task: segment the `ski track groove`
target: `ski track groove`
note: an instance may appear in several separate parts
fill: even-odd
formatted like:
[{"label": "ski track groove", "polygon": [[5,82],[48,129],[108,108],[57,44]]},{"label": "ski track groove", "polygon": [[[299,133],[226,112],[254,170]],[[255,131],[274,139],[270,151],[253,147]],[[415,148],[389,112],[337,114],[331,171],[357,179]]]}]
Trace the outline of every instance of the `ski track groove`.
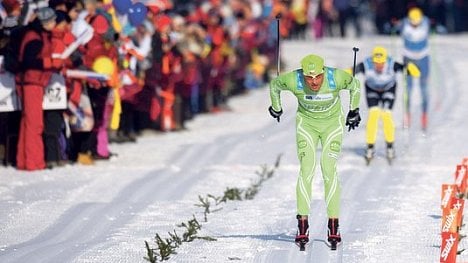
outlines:
[{"label": "ski track groove", "polygon": [[[153,191],[160,185],[166,185],[169,181],[173,181],[174,172],[170,168],[159,171],[152,172],[143,178],[134,182],[122,190],[117,197],[108,204],[89,203],[85,204],[80,204],[70,209],[63,214],[53,226],[42,233],[36,238],[21,244],[14,246],[19,255],[14,252],[6,255],[6,260],[13,260],[10,262],[24,262],[28,259],[33,258],[42,262],[51,262],[50,260],[72,258],[74,253],[68,249],[64,249],[64,247],[71,247],[72,251],[74,246],[66,246],[67,242],[78,244],[82,243],[91,244],[98,244],[108,236],[112,229],[119,227],[117,225],[110,223],[105,224],[106,220],[102,220],[102,215],[111,215],[111,217],[119,217],[118,223],[122,225],[130,220],[132,216],[126,215],[124,218],[119,212],[126,210],[128,206],[143,209],[154,201],[158,201]],[[90,218],[95,220],[83,220],[83,218]],[[155,174],[162,175],[156,177]]]},{"label": "ski track groove", "polygon": [[[176,176],[173,170],[167,168],[149,173],[141,179],[135,181],[126,187],[108,204],[98,203],[90,203],[80,204],[66,211],[57,221],[57,222],[33,239],[17,245],[9,246],[15,248],[11,253],[0,253],[0,258],[5,257],[6,262],[23,262],[33,258],[41,262],[51,262],[58,259],[63,262],[81,253],[75,248],[76,244],[86,244],[89,246],[100,243],[110,236],[111,232],[130,221],[133,215],[144,209],[150,204],[167,196],[163,194],[155,194],[155,189],[158,189],[160,185],[167,185],[171,182],[176,181],[172,178]],[[122,215],[122,211],[128,210],[128,207],[132,207],[132,214],[126,214]],[[110,218],[120,218],[117,220],[102,220],[102,215],[106,215]],[[188,151],[187,155],[182,149],[176,156],[193,155]],[[192,154],[195,155],[200,151],[204,151],[203,147],[199,147],[200,149]],[[188,167],[190,158],[186,158],[187,165]],[[173,190],[173,188],[169,188],[165,192]],[[89,218],[92,220],[83,220],[83,218]]]},{"label": "ski track groove", "polygon": [[[312,241],[306,249],[307,257],[306,262],[346,262],[344,254],[347,248],[347,244],[351,244],[355,229],[352,227],[360,228],[361,222],[353,220],[358,218],[351,211],[360,211],[359,200],[366,200],[373,197],[397,195],[401,197],[402,193],[392,193],[388,186],[397,186],[407,180],[404,175],[404,167],[411,162],[406,159],[417,153],[413,153],[410,146],[410,142],[419,144],[424,143],[429,135],[425,138],[421,138],[421,132],[413,127],[409,132],[407,137],[408,141],[404,142],[403,146],[400,153],[397,157],[392,166],[388,166],[386,158],[378,158],[382,160],[375,160],[364,170],[353,171],[342,183],[342,204],[347,202],[354,202],[353,208],[349,207],[342,209],[341,222],[340,226],[343,237],[342,247],[337,250],[335,254],[329,248],[325,243],[327,227],[326,219],[326,213],[317,217],[311,216],[309,220],[311,235],[315,228],[323,231],[315,234],[318,238],[310,237]],[[437,89],[437,96],[441,96],[445,99],[441,101],[437,111],[432,112],[430,116],[430,132],[437,132],[437,126],[443,124],[447,115],[458,98],[456,95],[459,89],[454,79],[449,84],[454,84],[447,87],[455,92],[446,93],[442,88]],[[289,254],[289,258],[288,262],[302,262],[303,258],[298,258],[297,254],[299,250],[295,244]],[[443,57],[443,64],[453,69],[452,63],[446,63],[447,57]],[[400,138],[405,139],[405,131],[399,133]],[[438,80],[444,79],[444,71],[439,70],[442,76]],[[298,223],[293,219],[290,224],[294,226]],[[341,178],[343,178],[347,171],[341,171]],[[434,100],[431,100],[431,108],[434,108]],[[382,165],[389,167],[383,170],[381,169]],[[440,85],[440,83],[431,83],[430,85]],[[439,63],[437,64],[440,68],[440,57],[438,56]],[[379,164],[379,166],[372,166],[372,164]],[[387,177],[393,177],[390,181]],[[401,167],[397,170],[396,165]],[[365,210],[367,206],[363,204]],[[324,206],[320,207],[323,211]],[[323,240],[319,237],[324,236]],[[412,98],[414,102],[416,98]],[[311,211],[315,211],[313,207]]]},{"label": "ski track groove", "polygon": [[[110,237],[115,230],[131,221],[135,214],[143,210],[156,201],[165,200],[173,201],[181,198],[180,193],[186,193],[196,182],[203,182],[204,175],[203,168],[207,165],[242,157],[243,152],[235,149],[241,149],[250,143],[254,143],[260,137],[271,132],[278,123],[274,122],[250,133],[253,134],[247,142],[240,136],[232,135],[219,137],[211,144],[188,145],[176,152],[169,163],[174,163],[177,171],[170,167],[153,171],[123,188],[110,203],[83,203],[70,208],[53,224],[34,238],[25,242],[10,246],[0,253],[0,262],[68,262],[82,254],[84,245],[88,250],[96,247]],[[435,91],[442,99],[430,116],[430,132],[426,138],[421,138],[419,130],[414,127],[405,135],[400,131],[398,135],[404,140],[394,165],[382,170],[379,164],[388,165],[374,159],[369,167],[341,171],[343,204],[341,230],[343,237],[342,248],[333,253],[325,244],[327,224],[323,198],[312,200],[311,211],[319,212],[310,216],[310,225],[311,241],[306,248],[306,252],[300,252],[294,241],[295,229],[290,242],[284,242],[280,249],[270,250],[256,256],[254,262],[268,262],[283,257],[285,262],[318,262],[346,262],[346,251],[354,236],[363,237],[363,235],[355,235],[356,229],[363,228],[358,219],[360,215],[352,212],[362,210],[370,210],[364,203],[374,196],[390,195],[401,196],[400,190],[390,188],[403,183],[417,183],[418,178],[406,178],[403,171],[417,154],[411,150],[410,143],[421,145],[430,139],[430,133],[437,132],[438,125],[447,125],[446,117],[450,115],[452,107],[459,99],[457,95],[460,89],[455,75],[451,78],[439,77],[447,80],[446,87],[440,87]],[[441,56],[440,52],[437,57],[439,68],[442,63],[445,70],[438,70],[442,74],[455,70],[448,57]],[[276,141],[291,140],[290,130],[275,130]],[[285,222],[294,230],[297,223],[295,216],[291,214],[291,219]],[[290,116],[281,122],[283,126],[294,125],[294,119]],[[264,240],[262,245],[269,247],[275,240]],[[337,44],[336,49],[344,49],[343,45]],[[451,92],[443,92],[447,87]],[[391,181],[386,177],[395,177]],[[103,216],[107,216],[108,220],[103,220]],[[321,174],[316,170],[316,176]],[[433,100],[431,106],[437,101]],[[161,185],[166,186],[162,190]]]},{"label": "ski track groove", "polygon": [[[379,166],[373,165],[378,160],[374,160],[368,168],[363,177],[366,178],[365,187],[352,187],[360,191],[356,193],[355,197],[347,196],[352,200],[365,200],[373,196],[381,198],[387,196],[406,196],[396,187],[402,184],[409,185],[417,185],[419,178],[408,178],[405,174],[405,169],[410,165],[414,156],[422,153],[413,151],[411,146],[415,144],[419,145],[424,144],[430,145],[430,133],[437,132],[437,126],[446,124],[446,119],[452,107],[458,99],[457,95],[459,88],[455,85],[450,85],[450,87],[446,87],[437,89],[437,96],[441,96],[443,99],[437,111],[432,111],[430,116],[429,133],[426,137],[421,137],[421,133],[417,127],[413,127],[408,131],[400,131],[397,138],[403,138],[403,144],[395,162],[392,166],[388,166],[388,169],[381,169],[381,166],[387,165],[386,160],[382,160],[386,163],[378,162]],[[349,240],[353,237],[355,231],[359,229],[364,229],[359,221],[359,215],[351,215],[350,211],[360,211],[359,203],[355,203],[356,208],[345,210],[349,212],[344,216],[351,216],[357,220],[350,221],[350,227],[344,233],[344,251],[346,251],[346,244],[351,242],[347,240],[346,232],[349,232]],[[450,63],[445,63],[448,58],[444,57],[442,64],[447,65],[449,68],[454,66]],[[444,88],[450,89],[454,92],[444,92]],[[364,210],[369,209],[370,205],[363,205]],[[431,83],[430,86],[439,85],[441,83]],[[432,100],[430,106],[432,109],[435,100]],[[436,57],[439,61],[438,65],[440,68],[440,57]],[[439,70],[440,74],[444,75],[444,71]],[[413,103],[414,106],[420,107],[419,104]],[[449,84],[456,83],[453,79]],[[447,79],[442,76],[438,79]],[[385,201],[380,205],[385,205],[384,203],[389,201]],[[383,179],[389,177],[393,179]],[[380,217],[383,215],[375,215]],[[431,88],[432,92],[435,89]]]},{"label": "ski track groove", "polygon": [[[37,262],[68,262],[77,257],[83,252],[80,246],[85,245],[90,249],[105,241],[111,236],[112,232],[130,221],[134,215],[156,201],[165,200],[176,200],[181,197],[180,193],[186,193],[197,181],[202,181],[205,175],[199,171],[211,163],[216,164],[224,160],[226,153],[225,149],[241,146],[245,142],[241,136],[221,136],[212,143],[196,145],[188,145],[176,153],[169,163],[175,164],[170,167],[154,171],[127,186],[109,203],[83,203],[69,209],[50,227],[31,240],[15,245],[10,246],[0,253],[0,262],[26,262],[33,258]],[[261,135],[271,129],[271,124],[254,133]],[[106,215],[110,218],[118,218],[118,220],[103,220],[102,215]],[[121,213],[129,209],[132,213]],[[164,189],[160,189],[159,185],[165,185]]]}]

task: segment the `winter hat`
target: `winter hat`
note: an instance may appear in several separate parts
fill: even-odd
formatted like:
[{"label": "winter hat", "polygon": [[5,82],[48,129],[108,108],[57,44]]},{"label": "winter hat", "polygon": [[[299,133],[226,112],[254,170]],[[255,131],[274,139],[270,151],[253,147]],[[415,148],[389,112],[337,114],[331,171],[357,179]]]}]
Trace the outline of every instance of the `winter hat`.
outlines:
[{"label": "winter hat", "polygon": [[421,22],[423,18],[423,14],[420,8],[414,7],[410,9],[408,13],[408,17],[411,23],[411,24],[415,25],[419,25]]},{"label": "winter hat", "polygon": [[1,4],[5,10],[7,14],[9,14],[15,10],[18,9],[22,8],[21,7],[20,2],[19,4],[18,0],[3,0]]},{"label": "winter hat", "polygon": [[57,24],[61,23],[63,21],[67,21],[65,22],[70,23],[71,21],[71,19],[66,12],[59,10],[57,10],[56,12],[55,10],[56,18],[55,20]]},{"label": "winter hat", "polygon": [[169,16],[165,15],[158,16],[160,17],[155,18],[153,22],[154,22],[155,28],[156,28],[160,31],[166,27],[171,25],[172,20]]},{"label": "winter hat", "polygon": [[315,55],[312,54],[305,57],[301,60],[301,67],[305,76],[309,76],[314,77],[324,72],[324,60],[322,57]]},{"label": "winter hat", "polygon": [[48,7],[41,7],[43,8],[39,8],[36,12],[37,12],[37,16],[41,23],[43,24],[47,23],[56,19],[56,15],[54,10],[52,8]]},{"label": "winter hat", "polygon": [[49,7],[55,10],[57,6],[64,5],[65,5],[65,2],[67,1],[63,0],[49,0]]},{"label": "winter hat", "polygon": [[373,49],[372,54],[372,61],[376,63],[382,63],[386,62],[387,58],[387,51],[384,47],[380,46],[377,46]]}]

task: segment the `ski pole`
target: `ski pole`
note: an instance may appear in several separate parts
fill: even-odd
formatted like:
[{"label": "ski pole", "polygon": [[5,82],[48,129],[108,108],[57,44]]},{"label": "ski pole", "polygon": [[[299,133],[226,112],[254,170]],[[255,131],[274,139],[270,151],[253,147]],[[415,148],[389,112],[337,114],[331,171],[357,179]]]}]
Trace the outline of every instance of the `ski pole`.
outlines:
[{"label": "ski pole", "polygon": [[406,125],[408,124],[409,126],[409,121],[408,119],[408,123],[406,123],[405,119],[409,111],[408,104],[408,85],[407,81],[408,75],[406,71],[407,70],[403,71],[403,105],[402,116],[403,114],[402,120],[403,128],[407,128]]},{"label": "ski pole", "polygon": [[356,66],[356,57],[357,53],[359,50],[359,48],[355,47],[353,47],[354,56],[353,67],[353,77],[355,76]]},{"label": "ski pole", "polygon": [[275,18],[276,18],[277,26],[277,36],[276,47],[277,65],[277,76],[279,76],[280,70],[280,23],[281,13],[278,13]]}]

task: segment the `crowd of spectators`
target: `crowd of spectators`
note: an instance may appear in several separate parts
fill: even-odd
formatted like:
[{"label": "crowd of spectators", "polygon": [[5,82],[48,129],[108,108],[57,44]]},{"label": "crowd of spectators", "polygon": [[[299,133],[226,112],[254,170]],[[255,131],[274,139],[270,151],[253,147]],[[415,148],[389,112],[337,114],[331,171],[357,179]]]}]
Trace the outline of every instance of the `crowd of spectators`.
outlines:
[{"label": "crowd of spectators", "polygon": [[[179,3],[170,1],[90,0],[77,1],[73,0],[28,1],[6,0],[1,2],[3,9],[0,48],[0,54],[3,58],[0,89],[12,91],[5,100],[18,99],[20,105],[0,112],[0,156],[4,164],[12,165],[21,170],[39,170],[76,162],[85,165],[91,165],[97,160],[106,160],[112,157],[108,143],[135,142],[143,130],[150,129],[167,132],[185,129],[185,122],[202,113],[212,113],[229,110],[226,102],[231,97],[265,85],[268,80],[268,71],[274,66],[277,38],[277,15],[282,12],[285,22],[280,25],[282,37],[287,38],[291,29],[288,6],[280,1],[264,3],[241,0],[222,1],[216,0]],[[51,96],[57,100],[67,98],[63,108],[49,107],[44,104]],[[66,91],[66,97],[60,97],[61,90]]]},{"label": "crowd of spectators", "polygon": [[[352,22],[357,38],[363,33],[361,22],[365,18],[375,21],[375,33],[390,34],[394,22],[405,16],[409,6],[419,4],[432,20],[434,27],[446,32],[459,32],[468,30],[467,1],[392,1],[326,0],[317,1],[297,0],[286,1],[276,0],[138,0],[2,0],[0,8],[1,25],[0,32],[0,161],[21,170],[39,170],[76,162],[85,165],[91,165],[97,160],[107,160],[114,155],[109,149],[109,143],[135,142],[142,131],[149,129],[164,132],[185,130],[185,122],[202,113],[214,113],[228,110],[227,101],[231,96],[245,93],[250,89],[262,87],[269,81],[270,72],[277,71],[276,58],[278,34],[283,39],[307,39],[328,36],[347,36],[347,23]],[[63,100],[62,107],[46,106],[47,99]],[[277,15],[281,17],[278,30]]]}]

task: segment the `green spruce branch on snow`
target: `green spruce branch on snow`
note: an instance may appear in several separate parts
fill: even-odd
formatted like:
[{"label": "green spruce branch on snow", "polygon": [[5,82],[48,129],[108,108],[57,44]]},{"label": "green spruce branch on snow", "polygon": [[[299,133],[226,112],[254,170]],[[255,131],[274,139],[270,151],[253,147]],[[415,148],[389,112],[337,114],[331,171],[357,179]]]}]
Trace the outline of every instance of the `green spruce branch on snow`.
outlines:
[{"label": "green spruce branch on snow", "polygon": [[[201,230],[202,226],[198,221],[194,214],[192,219],[181,223],[176,226],[185,230],[180,237],[176,230],[168,232],[169,238],[162,238],[157,232],[154,239],[156,247],[152,248],[146,240],[145,245],[147,252],[147,256],[143,258],[152,263],[168,260],[173,254],[176,254],[176,249],[185,242],[191,242],[197,239],[200,239],[210,241],[216,241],[216,239],[208,236],[198,236],[198,232]],[[222,196],[215,196],[211,194],[208,194],[204,197],[198,195],[199,203],[194,205],[203,208],[204,220],[206,223],[208,219],[208,214],[222,210],[221,204],[230,201],[252,200],[259,191],[262,184],[273,176],[275,171],[279,166],[282,154],[278,155],[278,156],[274,166],[270,168],[266,165],[261,165],[261,170],[254,172],[258,175],[258,179],[249,187],[245,189],[233,188],[227,188]]]},{"label": "green spruce branch on snow", "polygon": [[147,255],[144,259],[150,262],[154,263],[160,261],[164,261],[170,259],[170,255],[176,254],[176,249],[185,242],[191,242],[196,239],[200,239],[210,241],[217,241],[214,238],[205,236],[198,236],[198,231],[201,230],[201,225],[198,221],[194,215],[193,218],[187,222],[183,222],[176,227],[184,228],[185,230],[181,238],[175,229],[173,232],[168,232],[169,238],[163,238],[157,233],[155,237],[156,248],[151,248],[146,240],[145,244],[147,251]]},{"label": "green spruce branch on snow", "polygon": [[215,202],[215,206],[217,206],[223,201],[220,201],[220,198],[209,194],[204,199],[203,197],[199,195],[199,200],[200,204],[196,204],[194,205],[200,207],[204,208],[204,221],[207,222],[207,215],[211,213],[211,212],[215,212],[220,210],[223,208],[214,209],[216,210],[211,210],[211,204],[210,199],[214,199],[212,200]]}]

